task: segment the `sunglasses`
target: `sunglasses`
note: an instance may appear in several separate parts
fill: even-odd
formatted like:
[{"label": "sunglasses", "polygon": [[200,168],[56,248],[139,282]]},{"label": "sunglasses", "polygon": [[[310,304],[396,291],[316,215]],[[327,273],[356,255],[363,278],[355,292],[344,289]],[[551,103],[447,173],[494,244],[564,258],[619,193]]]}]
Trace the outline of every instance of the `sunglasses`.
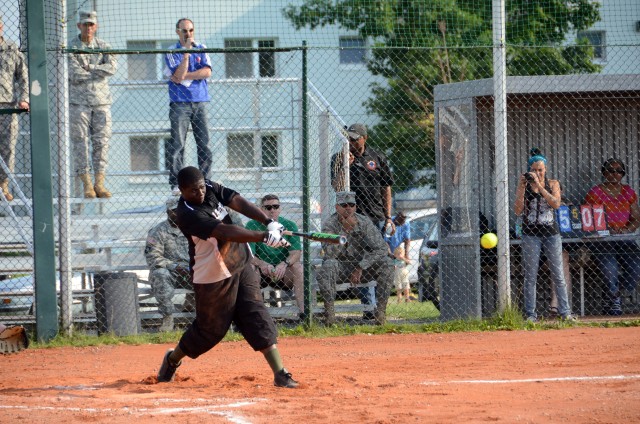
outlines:
[{"label": "sunglasses", "polygon": [[352,208],[356,206],[356,203],[341,203],[338,205],[344,208],[349,207],[351,207]]},{"label": "sunglasses", "polygon": [[263,205],[263,208],[267,210],[268,211],[274,210],[278,210],[280,207],[280,205],[278,204],[274,205]]},{"label": "sunglasses", "polygon": [[619,168],[608,168],[607,167],[606,172],[611,173],[616,173],[621,175],[625,175],[625,171],[623,169]]}]

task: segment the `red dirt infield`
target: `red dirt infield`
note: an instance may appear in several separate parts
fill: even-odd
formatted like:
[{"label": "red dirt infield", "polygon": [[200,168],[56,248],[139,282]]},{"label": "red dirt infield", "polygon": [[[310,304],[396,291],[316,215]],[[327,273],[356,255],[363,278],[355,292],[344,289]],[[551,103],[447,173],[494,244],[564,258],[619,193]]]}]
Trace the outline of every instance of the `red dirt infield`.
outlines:
[{"label": "red dirt infield", "polygon": [[300,423],[467,423],[471,422],[578,423],[623,423],[640,422],[640,328],[590,328],[577,327],[556,330],[467,333],[362,335],[316,339],[289,337],[281,339],[279,345],[285,364],[302,385],[297,389],[274,388],[272,375],[261,354],[253,352],[245,342],[225,342],[196,360],[185,359],[173,383],[156,384],[155,376],[164,352],[173,345],[112,346],[79,348],[30,349],[17,354],[0,356],[0,423],[35,423],[78,422],[111,423]]}]

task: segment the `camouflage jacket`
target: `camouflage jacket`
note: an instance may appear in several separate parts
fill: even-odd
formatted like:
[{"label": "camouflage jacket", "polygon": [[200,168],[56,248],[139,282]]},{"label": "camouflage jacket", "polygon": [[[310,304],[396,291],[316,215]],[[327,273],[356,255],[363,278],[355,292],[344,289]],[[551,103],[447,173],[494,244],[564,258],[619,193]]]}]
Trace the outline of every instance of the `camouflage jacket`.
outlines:
[{"label": "camouflage jacket", "polygon": [[349,233],[346,232],[339,221],[338,214],[334,213],[323,223],[322,230],[324,232],[339,234],[347,236],[347,244],[343,246],[334,244],[323,244],[323,248],[325,252],[324,259],[336,259],[340,261],[358,263],[358,266],[364,270],[368,269],[372,264],[381,260],[388,256],[389,251],[388,246],[384,240],[379,229],[375,226],[369,218],[360,214],[355,215],[358,222],[357,226]]},{"label": "camouflage jacket", "polygon": [[[74,53],[69,56],[69,103],[74,104],[88,106],[108,105],[112,103],[112,99],[108,83],[108,77],[114,75],[117,69],[117,61],[115,56],[106,53],[86,54]],[[108,50],[112,47],[101,39],[94,38],[90,44],[83,43],[78,36],[70,44],[69,48]]]},{"label": "camouflage jacket", "polygon": [[188,241],[179,228],[171,226],[169,222],[165,220],[149,230],[146,243],[145,252],[145,257],[148,265],[151,270],[159,268],[173,268],[169,265],[175,264],[188,267],[189,263]]},{"label": "camouflage jacket", "polygon": [[0,103],[7,103],[15,105],[21,101],[29,102],[29,84],[26,60],[16,44],[1,37],[0,38]]}]

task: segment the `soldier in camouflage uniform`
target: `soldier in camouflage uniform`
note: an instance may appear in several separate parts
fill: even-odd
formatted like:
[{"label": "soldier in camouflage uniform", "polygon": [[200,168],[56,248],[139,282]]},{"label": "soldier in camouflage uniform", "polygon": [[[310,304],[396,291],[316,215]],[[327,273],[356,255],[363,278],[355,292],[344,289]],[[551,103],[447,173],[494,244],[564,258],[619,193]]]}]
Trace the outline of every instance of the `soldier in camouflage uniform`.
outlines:
[{"label": "soldier in camouflage uniform", "polygon": [[347,236],[347,245],[324,244],[325,253],[322,265],[317,274],[317,280],[320,292],[323,298],[325,307],[325,324],[331,324],[335,322],[334,300],[336,295],[335,285],[339,282],[348,279],[353,285],[373,280],[377,283],[375,288],[376,302],[374,317],[377,324],[382,325],[386,319],[386,308],[394,276],[394,264],[389,254],[388,247],[379,230],[368,217],[356,213],[356,201],[354,192],[338,192],[336,196],[336,212],[323,223],[323,232],[341,234]]},{"label": "soldier in camouflage uniform", "polygon": [[[83,183],[84,198],[108,198],[112,195],[104,186],[108,150],[111,133],[111,115],[110,106],[112,101],[107,78],[115,74],[117,67],[115,56],[103,53],[89,54],[74,53],[69,56],[69,70],[70,136],[73,146],[74,168],[76,176]],[[94,37],[98,27],[96,11],[80,12],[78,27],[82,34],[70,42],[70,48],[85,49],[108,50],[112,47],[102,40]],[[89,159],[90,151],[95,179],[95,185],[91,180],[91,164]]]},{"label": "soldier in camouflage uniform", "polygon": [[[1,15],[0,17],[0,109],[19,108],[29,110],[29,85],[26,61],[24,56],[15,43],[4,39],[3,34],[4,27]],[[18,118],[16,114],[1,114],[0,119],[0,156],[8,168],[9,172],[13,172],[15,163],[15,150],[18,134]],[[9,180],[4,168],[0,166],[0,188],[8,202],[14,199],[9,190]]]},{"label": "soldier in camouflage uniform", "polygon": [[189,263],[188,242],[176,224],[176,210],[178,203],[178,197],[172,197],[167,202],[167,219],[149,230],[145,250],[145,257],[150,270],[149,279],[153,294],[157,300],[160,313],[163,318],[160,331],[173,331],[173,320],[174,306],[172,300],[175,288],[183,288],[192,289],[189,271]]}]

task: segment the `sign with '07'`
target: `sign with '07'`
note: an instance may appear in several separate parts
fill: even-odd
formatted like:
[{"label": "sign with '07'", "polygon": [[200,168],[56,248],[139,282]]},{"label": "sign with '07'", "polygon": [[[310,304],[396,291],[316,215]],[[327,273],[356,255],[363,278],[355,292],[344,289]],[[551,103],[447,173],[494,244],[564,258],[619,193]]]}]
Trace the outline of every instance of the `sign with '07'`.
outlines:
[{"label": "sign with '07'", "polygon": [[606,219],[605,210],[603,205],[581,205],[580,210],[582,226],[582,230],[585,232],[597,232],[601,235],[608,235],[607,224]]}]

